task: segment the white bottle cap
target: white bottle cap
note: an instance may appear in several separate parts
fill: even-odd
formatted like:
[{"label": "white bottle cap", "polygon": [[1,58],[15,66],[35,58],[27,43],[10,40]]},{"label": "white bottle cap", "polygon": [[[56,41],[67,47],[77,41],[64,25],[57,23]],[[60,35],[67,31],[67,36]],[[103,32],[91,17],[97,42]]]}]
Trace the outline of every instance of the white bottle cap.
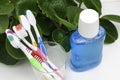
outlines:
[{"label": "white bottle cap", "polygon": [[80,35],[86,38],[92,38],[96,36],[98,34],[99,30],[99,15],[95,10],[91,9],[86,9],[82,11],[79,16],[78,29],[78,33],[79,31]]}]

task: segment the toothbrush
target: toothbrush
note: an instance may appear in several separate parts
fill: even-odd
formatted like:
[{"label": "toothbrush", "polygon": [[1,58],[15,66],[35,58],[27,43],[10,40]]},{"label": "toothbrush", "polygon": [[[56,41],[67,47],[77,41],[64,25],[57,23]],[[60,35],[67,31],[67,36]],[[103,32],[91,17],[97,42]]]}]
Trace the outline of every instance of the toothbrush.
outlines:
[{"label": "toothbrush", "polygon": [[37,38],[39,48],[42,50],[45,55],[47,55],[47,52],[42,40],[42,39],[37,28],[36,24],[36,20],[33,14],[30,10],[26,10],[26,16],[29,22],[33,27],[35,31]]},{"label": "toothbrush", "polygon": [[57,74],[52,72],[55,72],[49,67],[50,66],[45,63],[47,62],[43,62],[41,59],[41,58],[34,54],[31,55],[33,56],[40,62],[42,66],[51,76],[57,80],[62,80],[63,78]]},{"label": "toothbrush", "polygon": [[23,40],[24,44],[25,42],[27,46],[28,45],[32,50],[36,51],[37,50],[35,46],[32,45],[24,38],[28,36],[27,32],[25,30],[22,26],[21,24],[16,25],[18,26],[13,26],[13,29],[17,36],[22,40]]},{"label": "toothbrush", "polygon": [[[27,44],[25,45],[28,45],[32,50],[37,51],[37,47],[34,46],[29,43],[24,37],[28,36],[26,31],[25,30],[20,23],[19,25],[15,26],[13,26],[13,29],[17,36]],[[53,67],[53,64],[48,60],[48,62],[52,64]],[[42,55],[41,57],[43,57]],[[39,49],[39,48],[38,47],[38,49]]]},{"label": "toothbrush", "polygon": [[[55,80],[53,77],[53,76],[43,73],[46,72],[43,68],[42,65],[30,54],[34,54],[31,50],[23,45],[13,31],[12,33],[12,30],[8,29],[7,28],[6,32],[7,37],[11,45],[15,48],[20,48],[24,53],[34,68],[38,70],[38,71],[42,71],[44,76],[45,76],[46,79],[51,80]],[[45,66],[45,68],[46,68],[46,67]],[[47,68],[47,70],[48,70],[48,69]],[[55,77],[56,77],[56,76],[55,75]]]},{"label": "toothbrush", "polygon": [[13,29],[17,36],[22,40],[23,40],[24,43],[28,46],[34,51],[35,51],[35,53],[45,61],[47,60],[46,56],[44,54],[40,49],[35,46],[34,46],[28,42],[28,41],[24,38],[28,36],[27,32],[25,30],[20,23],[19,25],[15,26],[13,26]]},{"label": "toothbrush", "polygon": [[[13,29],[17,36],[26,43],[30,47],[34,50],[38,49],[35,46],[31,45],[24,37],[28,36],[27,33],[25,30],[22,26],[21,24],[18,25],[17,26],[13,26]],[[46,70],[49,70],[51,73],[52,71],[50,71],[49,67],[51,68],[50,66],[51,66],[51,64],[53,65],[52,63],[49,65],[50,61],[48,60],[47,61],[49,61],[49,62],[43,62],[43,60],[39,58],[44,56],[42,56],[39,57],[39,56],[37,56],[36,54],[32,54],[33,57],[35,57],[41,64],[44,65],[43,67],[46,67]],[[54,72],[55,70],[53,70],[53,68],[52,69]],[[55,73],[58,74],[58,73]],[[45,66],[45,65],[47,65]],[[39,48],[38,48],[39,49]],[[43,54],[43,53],[42,54]],[[47,66],[47,67],[46,66]],[[61,77],[61,76],[60,77]]]},{"label": "toothbrush", "polygon": [[37,70],[42,71],[43,71],[43,69],[40,63],[30,54],[34,53],[28,48],[23,45],[13,31],[9,29],[7,29],[6,32],[7,37],[10,43],[13,47],[18,49],[19,48],[22,50],[30,62]]},{"label": "toothbrush", "polygon": [[48,73],[56,80],[62,80],[64,78],[62,78],[58,75],[56,73],[52,73],[54,72],[46,63],[41,60],[41,58],[34,54],[31,55],[33,56],[40,62],[42,66],[45,70],[46,72],[47,70],[47,74]]},{"label": "toothbrush", "polygon": [[[43,52],[47,57],[47,52],[45,47],[42,41],[42,39],[37,28],[36,24],[36,20],[33,14],[30,10],[27,10],[26,13],[27,18],[29,22],[33,27],[36,33],[38,39],[38,43],[39,47]],[[58,68],[54,65],[52,64],[51,61],[47,60],[49,61],[49,64],[50,62],[53,67],[54,66],[55,69]],[[52,68],[51,65],[50,67]]]},{"label": "toothbrush", "polygon": [[27,19],[24,15],[20,15],[19,18],[20,23],[21,23],[24,28],[28,33],[31,39],[33,45],[36,46],[37,46],[37,44],[35,40],[31,31],[31,27]]},{"label": "toothbrush", "polygon": [[[37,37],[39,49],[40,48],[43,52],[47,57],[47,52],[42,40],[42,39],[37,28],[36,24],[36,20],[33,14],[30,10],[26,10],[26,16],[29,22],[33,27],[35,31]],[[57,74],[61,77],[63,76],[59,73],[61,72],[57,72],[58,70],[56,66],[48,59],[47,62],[48,60],[48,64],[51,69],[55,71],[56,75]]]}]

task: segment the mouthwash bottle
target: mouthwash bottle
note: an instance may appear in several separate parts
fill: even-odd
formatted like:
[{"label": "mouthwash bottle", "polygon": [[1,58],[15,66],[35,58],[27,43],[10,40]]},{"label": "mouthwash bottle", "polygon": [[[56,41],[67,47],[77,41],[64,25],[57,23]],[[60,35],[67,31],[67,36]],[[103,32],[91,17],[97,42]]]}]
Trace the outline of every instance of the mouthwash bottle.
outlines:
[{"label": "mouthwash bottle", "polygon": [[88,70],[95,67],[99,64],[100,64],[102,57],[102,51],[105,38],[106,34],[105,30],[100,26],[99,25],[99,14],[94,10],[90,9],[86,9],[82,11],[79,16],[78,29],[71,35],[70,40],[71,49],[70,58],[70,68],[74,71],[79,72]]}]

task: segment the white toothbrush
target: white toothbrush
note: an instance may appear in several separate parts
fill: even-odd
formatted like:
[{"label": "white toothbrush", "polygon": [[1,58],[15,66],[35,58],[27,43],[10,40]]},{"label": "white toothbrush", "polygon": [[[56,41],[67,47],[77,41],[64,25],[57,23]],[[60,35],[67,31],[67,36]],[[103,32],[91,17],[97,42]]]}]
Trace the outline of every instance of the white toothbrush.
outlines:
[{"label": "white toothbrush", "polygon": [[[25,42],[27,46],[28,45],[32,50],[37,51],[38,48],[29,43],[25,38],[27,36],[28,36],[26,31],[25,30],[20,23],[19,25],[15,26],[13,26],[13,29],[17,36],[22,40],[23,40],[24,44]],[[52,64],[50,65],[55,67],[49,60],[49,58],[48,61],[47,59],[48,63]],[[58,67],[54,68],[56,69]],[[41,57],[42,57],[42,56],[41,55]]]},{"label": "white toothbrush", "polygon": [[[33,27],[37,36],[39,48],[43,51],[44,55],[45,53],[47,57],[47,52],[42,40],[42,39],[37,28],[36,24],[36,20],[33,14],[30,10],[26,10],[26,16],[29,22]],[[56,69],[58,68],[52,63],[52,62],[48,60],[48,61],[51,65],[52,66]]]},{"label": "white toothbrush", "polygon": [[[17,36],[22,40],[24,40],[22,41],[26,43],[26,45],[28,45],[32,50],[36,51],[40,51],[37,49],[40,49],[36,47],[29,43],[29,42],[24,38],[28,36],[26,31],[25,30],[20,23],[19,25],[15,26],[13,26],[13,29]],[[46,60],[50,62],[47,62],[41,59],[43,56],[40,56],[40,57],[35,54],[32,54],[32,56],[36,58],[42,65],[44,67],[45,67],[46,70],[50,72],[54,72],[52,71],[54,70],[49,67],[54,65],[48,60]],[[42,52],[41,54],[43,54]],[[51,65],[48,65],[49,64]]]},{"label": "white toothbrush", "polygon": [[[56,80],[62,80],[62,78],[58,75],[55,73],[54,72],[49,66],[50,65],[45,64],[47,63],[43,61],[39,58],[41,57],[36,56],[38,55],[32,54],[41,64],[42,66],[47,72],[49,74]],[[50,80],[50,79],[49,78],[49,80]]]},{"label": "white toothbrush", "polygon": [[33,53],[30,49],[23,45],[13,31],[9,29],[7,29],[6,32],[7,37],[11,45],[15,48],[20,48],[24,53],[29,60],[32,65],[38,70],[43,70],[43,68],[42,68],[40,63],[31,55]]},{"label": "white toothbrush", "polygon": [[37,46],[37,44],[35,40],[31,31],[31,27],[30,24],[27,19],[24,15],[20,15],[19,18],[20,23],[21,23],[24,28],[28,33],[31,39],[33,45],[36,46]]},{"label": "white toothbrush", "polygon": [[23,28],[21,24],[20,24],[16,26],[13,26],[13,29],[16,34],[20,39],[24,41],[25,44],[26,42],[26,45],[30,47],[32,50],[36,52],[36,54],[44,60],[46,61],[47,59],[43,52],[38,48],[35,46],[34,46],[28,42],[25,38],[27,35],[28,37],[27,33],[24,28]]},{"label": "white toothbrush", "polygon": [[33,14],[30,10],[26,10],[26,16],[29,22],[33,27],[35,31],[37,38],[39,48],[42,50],[45,55],[47,55],[47,52],[42,40],[42,39],[37,28],[36,24],[36,20]]},{"label": "white toothbrush", "polygon": [[30,47],[32,50],[36,51],[37,49],[38,48],[34,46],[28,42],[28,41],[24,38],[28,36],[27,32],[25,30],[20,23],[19,25],[15,26],[13,26],[13,29],[17,36],[22,40],[23,40],[24,43],[26,43],[26,45]]},{"label": "white toothbrush", "polygon": [[[35,31],[37,37],[39,49],[40,48],[43,52],[47,57],[47,52],[42,40],[42,39],[37,28],[36,24],[36,20],[33,14],[30,10],[26,10],[26,16],[29,22],[33,27]],[[48,59],[47,58],[47,62],[49,66],[49,67],[53,69],[57,75],[59,75],[62,79],[62,74],[59,72],[57,67]]]},{"label": "white toothbrush", "polygon": [[[39,71],[43,72],[43,74],[47,80],[48,79],[48,80],[55,80],[54,77],[58,77],[54,75],[52,76],[52,74],[49,74],[50,73],[46,74],[48,71],[46,72],[46,70],[45,69],[49,70],[49,69],[47,69],[46,65],[43,65],[43,64],[41,65],[31,54],[33,54],[33,52],[30,49],[23,45],[15,34],[14,32],[12,32],[12,30],[8,29],[6,30],[6,35],[7,35],[7,37],[11,45],[13,46],[14,48],[17,48],[17,49],[20,48],[24,53],[30,62],[32,66]],[[44,68],[42,66],[44,66]],[[44,68],[46,68],[44,69]],[[54,76],[54,77],[53,77]]]},{"label": "white toothbrush", "polygon": [[17,36],[22,40],[23,40],[24,44],[25,42],[27,46],[28,45],[32,50],[36,51],[37,49],[37,48],[29,43],[29,42],[24,38],[28,36],[27,32],[25,30],[20,23],[19,25],[15,26],[13,26],[13,29]]},{"label": "white toothbrush", "polygon": [[[19,25],[15,26],[13,26],[13,29],[17,36],[29,47],[34,51],[36,52],[39,51],[39,47],[38,49],[36,46],[34,46],[28,42],[28,41],[24,38],[28,36],[27,32],[25,30],[20,23]],[[43,57],[43,53],[39,53],[42,55],[39,57]]]}]

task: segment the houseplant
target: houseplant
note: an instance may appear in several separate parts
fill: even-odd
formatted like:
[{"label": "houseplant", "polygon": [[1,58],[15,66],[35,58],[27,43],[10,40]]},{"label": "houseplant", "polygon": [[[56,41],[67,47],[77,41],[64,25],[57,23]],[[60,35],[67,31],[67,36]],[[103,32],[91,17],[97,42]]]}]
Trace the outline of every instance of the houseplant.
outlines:
[{"label": "houseplant", "polygon": [[120,22],[120,16],[116,15],[106,15],[102,16],[102,10],[101,12],[102,6],[100,0],[73,0],[75,1],[71,0],[1,0],[0,3],[0,62],[4,63],[8,65],[12,65],[18,62],[19,60],[24,59],[26,58],[24,54],[19,50],[14,49],[9,43],[6,38],[5,33],[4,34],[5,29],[10,28],[11,30],[12,26],[19,24],[18,17],[19,15],[24,14],[24,11],[28,9],[29,9],[33,12],[36,17],[37,21],[37,25],[42,36],[44,40],[51,40],[56,42],[60,44],[64,47],[66,51],[69,51],[70,49],[69,41],[69,37],[74,30],[77,29],[77,28],[79,13],[84,9],[80,6],[85,5],[87,9],[88,8],[91,8],[95,10],[99,13],[100,17],[100,25],[104,27],[107,33],[106,40],[105,38],[105,43],[108,44],[113,43],[118,37],[118,33],[115,26],[111,21]]}]

